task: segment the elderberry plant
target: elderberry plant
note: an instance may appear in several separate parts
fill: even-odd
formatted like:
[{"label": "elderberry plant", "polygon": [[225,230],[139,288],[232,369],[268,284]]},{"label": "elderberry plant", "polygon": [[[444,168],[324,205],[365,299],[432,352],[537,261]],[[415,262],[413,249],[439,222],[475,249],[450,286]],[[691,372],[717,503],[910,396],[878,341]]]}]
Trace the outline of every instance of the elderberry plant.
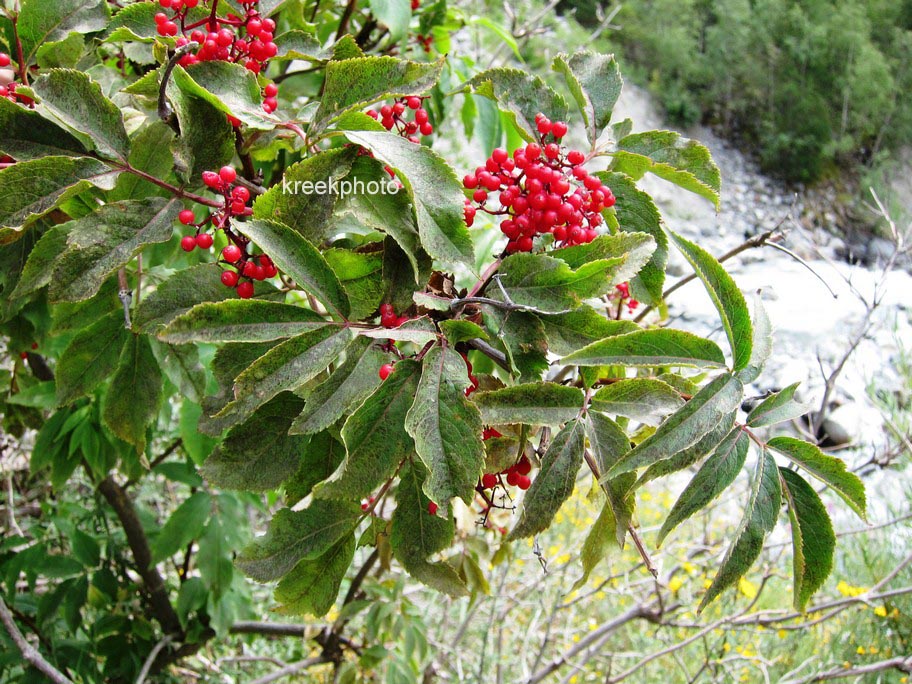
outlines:
[{"label": "elderberry plant", "polygon": [[[25,0],[3,20],[1,65],[13,75],[0,91],[0,242],[2,246],[3,332],[16,369],[4,412],[7,426],[41,425],[32,465],[62,487],[79,467],[96,483],[145,473],[147,447],[176,411],[189,439],[204,440],[200,471],[211,489],[280,493],[280,503],[263,535],[237,554],[236,567],[258,582],[277,582],[275,596],[285,611],[323,615],[331,608],[358,547],[373,546],[419,581],[453,597],[469,594],[480,571],[478,538],[492,549],[544,534],[575,487],[597,483],[604,505],[581,560],[584,581],[611,542],[623,546],[636,528],[635,503],[641,485],[694,467],[697,471],[663,523],[656,544],[730,486],[744,467],[751,472],[741,523],[700,605],[704,606],[748,571],[785,508],[794,544],[794,604],[801,608],[829,574],[836,542],[827,511],[807,477],[820,481],[864,517],[864,487],[839,459],[802,440],[766,432],[801,411],[791,386],[739,414],[746,386],[757,380],[771,351],[770,326],[759,301],[752,316],[736,283],[704,248],[675,233],[637,182],[649,172],[718,204],[722,182],[706,148],[671,131],[633,132],[630,120],[611,122],[622,82],[614,57],[585,51],[555,57],[550,75],[513,68],[477,69],[447,53],[461,15],[444,3],[374,3],[351,14],[298,1],[141,0],[120,6],[86,0],[73,12],[50,0]],[[683,253],[718,311],[727,346],[667,325],[663,294],[669,249]],[[433,151],[434,135],[454,125],[456,107],[470,136],[484,110],[498,121],[486,158],[469,170]],[[193,515],[219,515],[197,492],[176,514],[158,562],[202,532]],[[478,523],[457,530],[456,508],[469,509]],[[502,233],[493,254],[481,249],[492,229]],[[83,418],[91,428],[63,440]]]}]

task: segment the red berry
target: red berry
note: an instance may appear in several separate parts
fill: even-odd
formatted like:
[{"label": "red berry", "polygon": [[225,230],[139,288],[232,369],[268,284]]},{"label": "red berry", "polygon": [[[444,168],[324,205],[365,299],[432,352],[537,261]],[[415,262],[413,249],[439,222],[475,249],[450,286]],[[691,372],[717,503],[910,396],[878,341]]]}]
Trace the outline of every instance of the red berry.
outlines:
[{"label": "red berry", "polygon": [[225,166],[220,169],[219,174],[220,179],[224,182],[229,184],[234,182],[237,178],[237,174],[234,168],[229,166]]},{"label": "red berry", "polygon": [[495,487],[497,483],[497,476],[492,473],[485,473],[482,477],[482,487],[485,489],[491,489]]},{"label": "red berry", "polygon": [[528,475],[531,471],[532,467],[530,462],[527,457],[523,456],[521,460],[514,466],[515,470],[521,475]]},{"label": "red berry", "polygon": [[407,106],[411,109],[416,110],[421,106],[421,98],[414,96],[407,98],[406,102]]},{"label": "red berry", "polygon": [[520,475],[516,471],[512,469],[508,471],[506,479],[509,486],[516,486],[519,482]]},{"label": "red berry", "polygon": [[32,351],[33,350],[37,350],[39,346],[37,342],[33,342],[31,346]]},{"label": "red berry", "polygon": [[438,510],[438,505],[434,502],[432,501],[428,503],[428,505],[427,510],[430,515],[434,516],[436,515]]},{"label": "red berry", "polygon": [[247,299],[252,297],[254,292],[254,287],[252,282],[247,281],[240,283],[237,287],[237,293],[239,297],[243,299]]},{"label": "red berry", "polygon": [[522,491],[528,490],[531,485],[531,480],[528,476],[519,475],[517,481],[517,485]]},{"label": "red berry", "polygon": [[9,55],[5,53],[0,53],[0,67],[8,67],[11,63],[11,59]]},{"label": "red berry", "polygon": [[273,97],[277,96],[278,92],[278,86],[274,83],[269,83],[264,89],[264,94],[268,97]]},{"label": "red berry", "polygon": [[197,246],[202,249],[208,249],[212,247],[213,243],[213,236],[208,233],[201,233],[196,236],[195,241]]},{"label": "red berry", "polygon": [[571,150],[567,155],[567,159],[571,164],[578,165],[583,163],[585,159],[584,155],[581,151],[575,150]]},{"label": "red berry", "polygon": [[180,212],[178,217],[180,222],[185,225],[189,225],[193,224],[195,220],[195,216],[193,210],[185,209]]},{"label": "red berry", "polygon": [[250,191],[246,187],[242,186],[238,186],[232,189],[232,198],[241,202],[246,203],[250,198]]},{"label": "red berry", "polygon": [[391,364],[385,364],[380,367],[378,374],[381,380],[385,381],[393,371],[395,365]]},{"label": "red berry", "polygon": [[234,263],[240,260],[242,253],[240,248],[235,245],[231,244],[222,249],[222,255],[224,259],[230,263]]},{"label": "red berry", "polygon": [[182,237],[180,245],[183,250],[187,252],[191,252],[195,249],[196,245],[196,237],[189,235],[185,235],[187,236]]},{"label": "red berry", "polygon": [[229,287],[235,287],[237,284],[239,279],[238,274],[234,271],[224,271],[221,275],[221,282],[225,285]]},{"label": "red berry", "polygon": [[567,125],[563,122],[557,121],[559,122],[554,122],[551,131],[552,135],[557,139],[563,138],[567,134],[568,129]]},{"label": "red berry", "polygon": [[219,175],[214,172],[210,171],[204,171],[202,174],[202,180],[206,186],[212,189],[219,189],[220,185],[220,179]]},{"label": "red berry", "polygon": [[28,358],[28,353],[24,351],[20,353],[20,358],[24,360]]}]

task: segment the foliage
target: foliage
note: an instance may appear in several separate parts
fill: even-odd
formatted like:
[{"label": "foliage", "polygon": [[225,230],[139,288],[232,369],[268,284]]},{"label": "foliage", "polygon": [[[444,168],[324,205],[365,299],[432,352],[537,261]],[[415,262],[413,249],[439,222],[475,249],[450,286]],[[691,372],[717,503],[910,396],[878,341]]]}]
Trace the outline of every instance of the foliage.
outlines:
[{"label": "foliage", "polygon": [[[909,56],[912,49],[912,25],[906,2],[846,0],[738,0],[673,2],[666,0],[635,0],[624,4],[614,23],[622,28],[614,34],[628,59],[640,69],[670,116],[687,125],[702,120],[719,126],[726,133],[755,145],[765,169],[790,181],[814,181],[834,163],[871,160],[880,149],[897,149],[912,140],[912,111],[907,100],[896,95],[908,89],[912,75]],[[564,2],[568,9],[580,6],[579,20],[590,16],[589,3]]]},{"label": "foliage", "polygon": [[[245,19],[221,15],[225,5],[185,3],[158,18],[154,2],[135,2],[113,12],[106,3],[33,0],[5,13],[4,28],[19,81],[1,102],[4,199],[0,203],[2,331],[11,362],[3,405],[4,429],[17,436],[36,429],[30,472],[61,493],[78,483],[99,495],[50,533],[5,538],[0,554],[5,600],[39,628],[60,614],[72,632],[93,615],[74,640],[55,630],[49,652],[57,666],[86,681],[134,679],[144,664],[157,673],[232,629],[246,602],[239,570],[260,583],[278,582],[275,597],[282,612],[323,615],[333,608],[359,548],[371,549],[343,599],[345,614],[322,637],[320,658],[340,666],[350,648],[339,632],[358,611],[380,611],[358,589],[373,565],[397,563],[415,579],[453,598],[488,591],[483,562],[524,537],[545,535],[582,479],[596,489],[606,512],[583,559],[587,574],[604,550],[604,524],[621,547],[634,531],[636,494],[644,483],[707,459],[669,518],[669,529],[720,495],[746,463],[752,475],[740,525],[700,607],[733,585],[753,564],[787,503],[794,538],[795,606],[802,609],[834,561],[829,518],[815,491],[798,471],[781,471],[786,459],[835,490],[861,517],[866,513],[863,485],[838,459],[787,435],[767,440],[750,425],[768,423],[792,400],[786,393],[736,421],[746,385],[757,380],[770,349],[765,315],[751,316],[738,286],[708,251],[671,231],[636,181],[649,172],[719,204],[720,174],[703,145],[665,130],[631,134],[629,124],[608,128],[621,79],[612,57],[584,51],[555,58],[553,84],[519,69],[480,70],[450,55],[450,32],[467,20],[457,8],[416,3],[404,24],[398,2],[347,9],[293,1],[244,3]],[[660,312],[668,248],[681,250],[718,310],[727,348],[690,332],[632,318],[641,300]],[[467,133],[509,145],[463,181],[427,138],[452,123],[457,103]],[[180,486],[180,500],[162,524],[129,491],[153,472]],[[243,547],[242,504],[261,500],[245,492],[266,492],[268,531]],[[491,182],[512,186],[532,210],[467,191]],[[484,249],[493,219],[510,239],[492,255]],[[511,530],[500,530],[492,515],[517,508]],[[587,151],[568,150],[563,135],[588,139]],[[483,115],[497,118],[496,136],[481,133]],[[115,517],[125,537],[99,533]],[[221,32],[191,33],[214,20],[221,16]],[[16,593],[23,572],[33,592]],[[115,635],[135,648],[113,648]],[[244,49],[232,32],[242,26]]]}]

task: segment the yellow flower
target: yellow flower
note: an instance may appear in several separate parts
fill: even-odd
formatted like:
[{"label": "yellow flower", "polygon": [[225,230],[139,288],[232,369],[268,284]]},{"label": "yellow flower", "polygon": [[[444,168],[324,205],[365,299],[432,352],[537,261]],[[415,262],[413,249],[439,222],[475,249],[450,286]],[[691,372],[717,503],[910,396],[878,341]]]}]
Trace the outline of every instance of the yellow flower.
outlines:
[{"label": "yellow flower", "polygon": [[885,607],[883,606],[877,606],[874,610],[875,615],[879,616],[880,617],[886,617],[887,615],[887,611]]},{"label": "yellow flower", "polygon": [[683,586],[684,582],[681,578],[677,577],[673,577],[669,582],[668,587],[671,592],[677,593],[679,589]]},{"label": "yellow flower", "polygon": [[682,565],[683,570],[689,574],[693,574],[696,570],[696,566],[689,562],[684,562]]},{"label": "yellow flower", "polygon": [[756,598],[758,589],[756,585],[743,576],[739,581],[738,589],[743,595],[749,599]]},{"label": "yellow flower", "polygon": [[866,652],[864,647],[863,646],[859,646],[856,651],[858,655],[865,655]]},{"label": "yellow flower", "polygon": [[712,585],[712,581],[708,579],[704,579],[703,586],[706,590],[707,589]]},{"label": "yellow flower", "polygon": [[786,638],[787,634],[787,630],[783,629],[779,629],[777,632],[777,636],[781,639],[782,639]]},{"label": "yellow flower", "polygon": [[865,587],[857,587],[850,585],[843,580],[841,580],[837,585],[837,590],[844,596],[854,597],[863,594],[869,590]]},{"label": "yellow flower", "polygon": [[723,643],[723,649],[725,652],[729,652],[731,650],[731,646],[729,643],[725,643],[724,645]]}]

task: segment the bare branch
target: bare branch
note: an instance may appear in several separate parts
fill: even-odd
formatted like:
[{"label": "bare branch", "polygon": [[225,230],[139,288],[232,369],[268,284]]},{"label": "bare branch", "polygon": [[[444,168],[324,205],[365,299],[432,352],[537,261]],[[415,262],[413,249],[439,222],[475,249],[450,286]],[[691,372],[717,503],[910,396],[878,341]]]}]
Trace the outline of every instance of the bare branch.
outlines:
[{"label": "bare branch", "polygon": [[13,616],[4,600],[0,597],[0,621],[26,661],[47,677],[55,684],[73,684],[73,682],[46,660],[26,639],[15,623]]}]

